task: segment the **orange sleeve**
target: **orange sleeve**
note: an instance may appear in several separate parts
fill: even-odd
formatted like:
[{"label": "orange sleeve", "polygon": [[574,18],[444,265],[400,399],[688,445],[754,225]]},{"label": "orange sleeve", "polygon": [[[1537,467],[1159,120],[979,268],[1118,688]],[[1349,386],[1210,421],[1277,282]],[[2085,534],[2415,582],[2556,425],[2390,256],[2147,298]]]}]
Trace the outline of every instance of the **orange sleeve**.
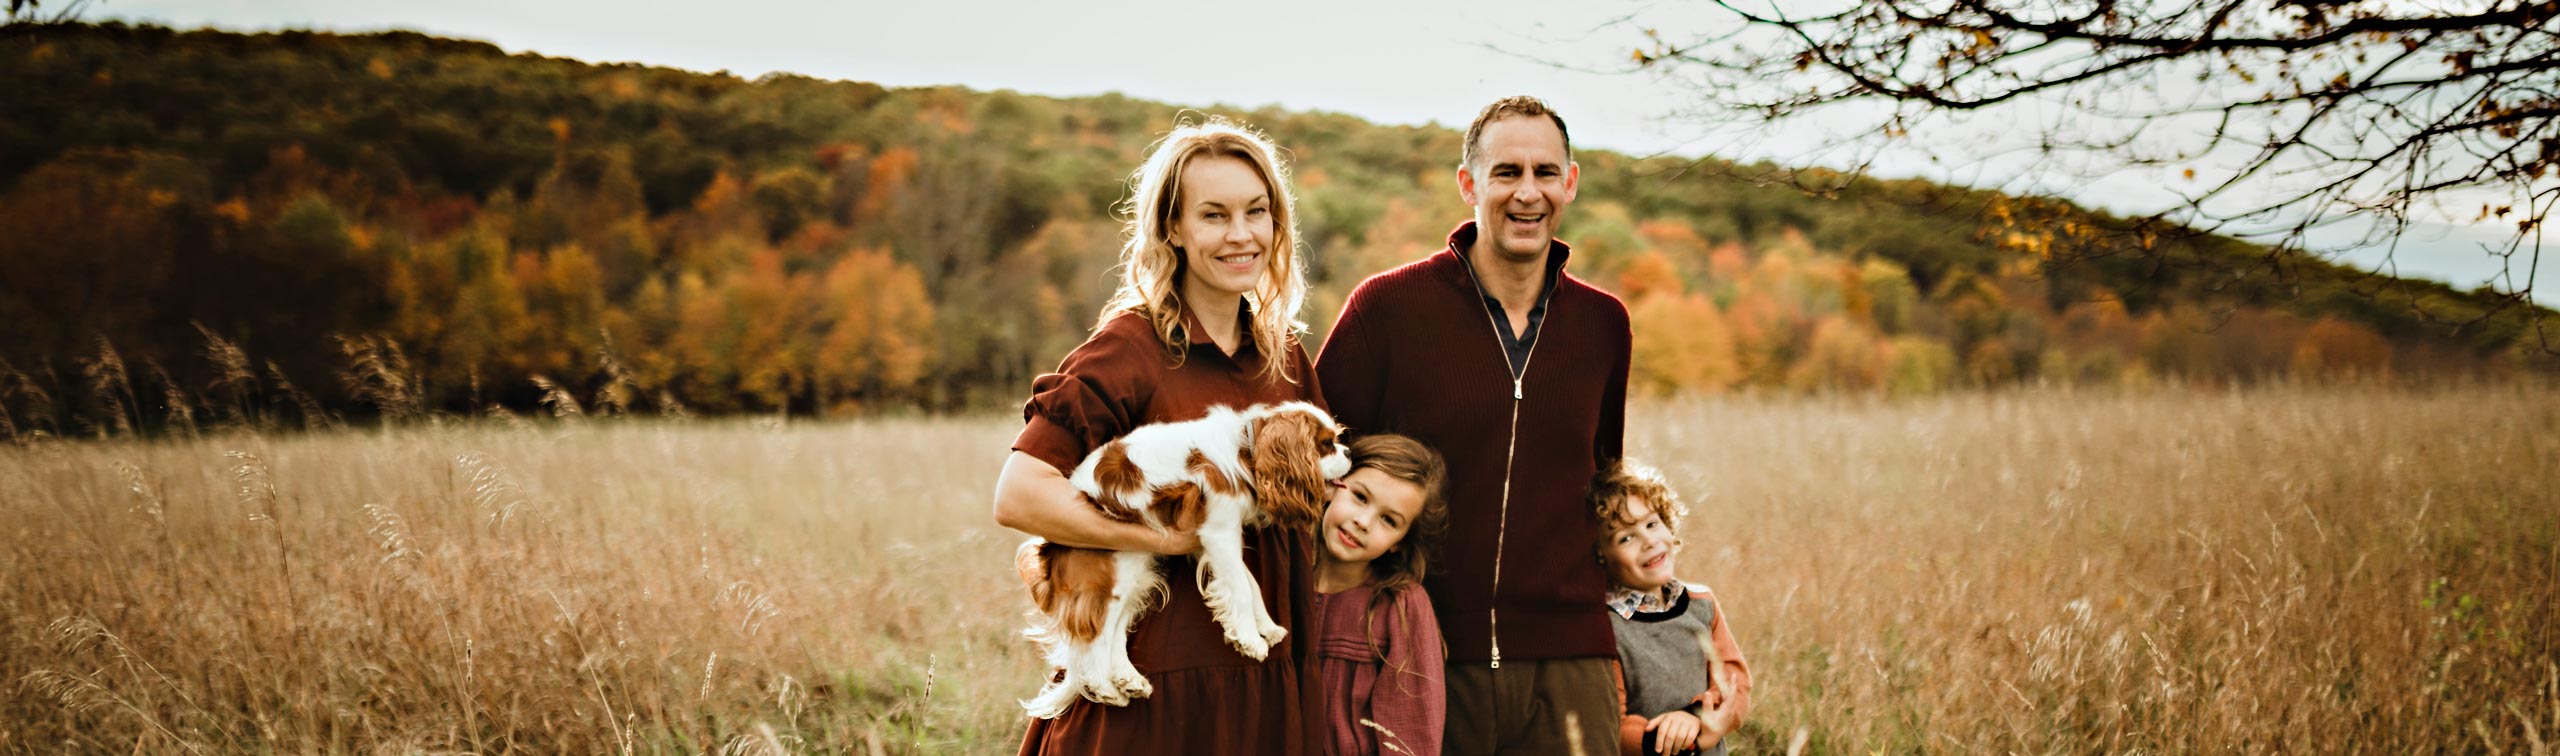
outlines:
[{"label": "orange sleeve", "polygon": [[1711,591],[1700,587],[1691,587],[1691,601],[1705,601],[1715,608],[1710,641],[1715,650],[1717,658],[1716,668],[1709,670],[1711,679],[1723,681],[1731,699],[1725,707],[1733,712],[1736,725],[1747,719],[1750,707],[1751,674],[1741,648],[1731,629],[1729,615],[1717,601]]},{"label": "orange sleeve", "polygon": [[[1633,714],[1623,714],[1619,727],[1620,743],[1619,753],[1623,756],[1643,756],[1642,745],[1648,722],[1647,718]],[[1616,685],[1616,696],[1621,712],[1627,711],[1629,697],[1622,662],[1612,660],[1613,681]]]}]

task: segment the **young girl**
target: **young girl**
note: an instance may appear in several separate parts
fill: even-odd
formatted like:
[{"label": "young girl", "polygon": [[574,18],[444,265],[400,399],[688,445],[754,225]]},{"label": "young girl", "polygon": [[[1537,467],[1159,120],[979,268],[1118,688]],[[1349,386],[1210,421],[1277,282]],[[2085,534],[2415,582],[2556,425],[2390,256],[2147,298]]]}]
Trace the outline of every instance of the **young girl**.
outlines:
[{"label": "young girl", "polygon": [[1375,434],[1359,437],[1348,446],[1355,470],[1338,482],[1318,527],[1314,612],[1320,688],[1326,695],[1327,755],[1364,756],[1385,753],[1439,755],[1445,715],[1443,679],[1444,649],[1431,604],[1420,583],[1429,565],[1429,552],[1446,526],[1449,511],[1441,493],[1446,473],[1442,458],[1422,443],[1399,435]]},{"label": "young girl", "polygon": [[1725,753],[1723,737],[1738,727],[1749,711],[1750,673],[1718,602],[1705,586],[1686,584],[1672,577],[1672,562],[1682,542],[1675,536],[1678,520],[1687,509],[1654,469],[1624,461],[1603,469],[1595,478],[1589,498],[1602,529],[1596,551],[1613,585],[1607,597],[1622,664],[1622,699],[1627,704],[1620,726],[1620,752],[1628,756]]}]

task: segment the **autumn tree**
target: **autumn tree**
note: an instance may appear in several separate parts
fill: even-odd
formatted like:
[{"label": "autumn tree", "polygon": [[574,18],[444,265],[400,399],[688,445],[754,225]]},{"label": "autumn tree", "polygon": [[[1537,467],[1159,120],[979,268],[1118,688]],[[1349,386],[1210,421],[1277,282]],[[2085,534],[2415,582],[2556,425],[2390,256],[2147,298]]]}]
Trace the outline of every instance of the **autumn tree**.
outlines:
[{"label": "autumn tree", "polygon": [[1633,330],[1631,386],[1636,392],[1653,395],[1671,395],[1686,392],[1721,392],[1743,379],[1743,370],[1736,353],[1734,340],[1721,313],[1702,295],[1680,293],[1677,289],[1659,290],[1637,299],[1629,308]]},{"label": "autumn tree", "polygon": [[[2560,1],[2506,0],[2414,4],[2387,0],[1839,0],[1811,5],[1710,0],[1715,19],[1689,31],[1648,28],[1634,63],[1697,95],[1699,123],[1816,133],[1846,125],[1801,157],[1864,170],[1887,158],[2026,169],[2052,186],[2106,178],[2147,180],[2175,194],[2123,235],[2092,236],[2067,251],[2095,255],[2158,255],[2152,234],[2183,226],[2269,244],[2238,271],[2283,274],[2310,250],[2312,232],[2332,225],[2363,232],[2360,245],[2389,251],[2413,222],[2494,221],[2512,230],[2494,252],[2510,264],[2491,284],[2505,308],[2522,308],[2540,331],[2542,311],[2531,300],[2546,218],[2560,194]],[[2542,332],[2542,349],[2560,351],[2560,341]],[[2498,313],[2494,309],[2456,319],[2474,322]],[[2376,272],[2395,272],[2387,256]]]},{"label": "autumn tree", "polygon": [[910,397],[920,379],[928,373],[935,356],[931,330],[936,319],[919,272],[899,262],[884,250],[857,249],[846,252],[826,273],[820,285],[820,320],[812,330],[820,334],[811,375],[822,411]]}]

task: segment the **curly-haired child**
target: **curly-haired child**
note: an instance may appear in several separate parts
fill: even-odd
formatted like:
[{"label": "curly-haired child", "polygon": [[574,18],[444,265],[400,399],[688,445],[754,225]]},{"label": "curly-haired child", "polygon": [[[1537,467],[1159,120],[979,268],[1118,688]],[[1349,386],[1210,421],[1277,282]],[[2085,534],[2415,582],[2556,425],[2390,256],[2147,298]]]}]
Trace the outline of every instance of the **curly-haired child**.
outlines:
[{"label": "curly-haired child", "polygon": [[1698,754],[1719,756],[1725,752],[1723,738],[1739,726],[1749,712],[1750,672],[1718,601],[1707,587],[1673,578],[1673,561],[1682,543],[1675,533],[1687,509],[1655,469],[1623,461],[1603,469],[1595,478],[1589,498],[1602,529],[1596,551],[1613,583],[1607,598],[1619,651],[1625,711],[1620,724],[1620,752],[1626,756]]}]

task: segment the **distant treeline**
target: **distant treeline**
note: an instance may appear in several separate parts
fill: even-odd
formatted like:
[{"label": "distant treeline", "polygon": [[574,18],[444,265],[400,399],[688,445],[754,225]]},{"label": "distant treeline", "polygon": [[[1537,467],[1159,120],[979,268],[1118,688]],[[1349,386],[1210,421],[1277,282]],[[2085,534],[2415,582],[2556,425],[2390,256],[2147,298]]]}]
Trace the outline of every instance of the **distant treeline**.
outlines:
[{"label": "distant treeline", "polygon": [[[759,79],[501,53],[492,45],[412,34],[230,33],[102,24],[18,28],[0,42],[0,357],[0,406],[12,428],[77,432],[209,413],[369,414],[533,407],[547,395],[646,411],[835,413],[877,407],[972,408],[1007,403],[1084,336],[1109,288],[1125,179],[1150,141],[1181,119],[1225,114],[1265,130],[1291,154],[1316,292],[1306,312],[1312,347],[1360,277],[1431,251],[1466,212],[1450,182],[1460,135],[1448,129],[1373,125],[1345,114],[1196,110],[1114,96],[1071,99],[768,76]],[[1583,192],[1565,222],[1576,274],[1626,296],[1638,322],[1637,382],[1649,393],[1746,389],[1914,392],[2037,381],[2223,380],[2548,369],[2517,311],[2451,330],[2493,300],[2430,283],[2391,287],[2321,264],[2249,272],[2258,250],[2231,240],[2158,231],[2059,205],[1913,181],[1856,181],[1815,194],[1733,178],[1769,169],[1582,149]]]}]

